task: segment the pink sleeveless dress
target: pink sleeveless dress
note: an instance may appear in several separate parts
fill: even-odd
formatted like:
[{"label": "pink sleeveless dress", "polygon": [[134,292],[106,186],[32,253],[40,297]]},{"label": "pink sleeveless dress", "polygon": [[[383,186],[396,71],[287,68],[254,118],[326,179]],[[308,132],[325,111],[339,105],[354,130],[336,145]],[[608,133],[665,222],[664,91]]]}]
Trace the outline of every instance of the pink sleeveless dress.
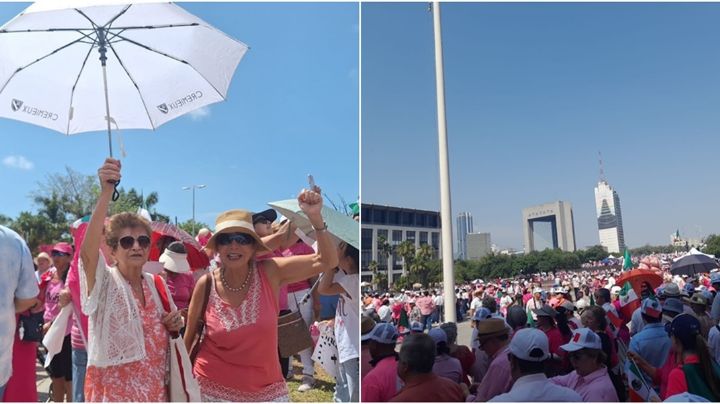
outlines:
[{"label": "pink sleeveless dress", "polygon": [[257,269],[253,274],[246,297],[238,307],[232,307],[219,297],[213,280],[207,307],[205,334],[193,369],[201,389],[202,401],[256,402],[265,401],[289,401],[288,390],[282,374],[278,358],[277,326],[278,316],[278,302],[260,262]]}]

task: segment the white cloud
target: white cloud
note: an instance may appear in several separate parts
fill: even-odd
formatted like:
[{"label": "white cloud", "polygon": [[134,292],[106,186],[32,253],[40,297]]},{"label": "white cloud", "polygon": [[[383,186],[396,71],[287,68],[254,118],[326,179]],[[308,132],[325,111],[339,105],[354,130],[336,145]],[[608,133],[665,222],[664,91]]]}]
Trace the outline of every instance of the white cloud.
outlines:
[{"label": "white cloud", "polygon": [[17,155],[19,156],[12,156],[12,155],[4,158],[2,161],[3,164],[8,167],[13,168],[24,170],[32,170],[34,167],[34,163],[28,160],[23,156]]},{"label": "white cloud", "polygon": [[189,114],[190,118],[194,121],[199,121],[209,116],[210,115],[210,111],[209,107],[205,106],[202,107],[197,109],[190,112]]}]

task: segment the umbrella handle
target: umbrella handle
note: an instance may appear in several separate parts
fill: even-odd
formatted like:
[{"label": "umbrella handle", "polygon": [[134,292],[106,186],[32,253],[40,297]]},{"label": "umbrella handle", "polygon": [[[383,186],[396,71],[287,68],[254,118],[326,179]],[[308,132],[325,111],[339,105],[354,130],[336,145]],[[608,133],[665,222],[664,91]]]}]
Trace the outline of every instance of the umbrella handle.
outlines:
[{"label": "umbrella handle", "polygon": [[120,182],[120,180],[118,180],[114,183],[115,185],[115,186],[112,197],[112,201],[117,201],[119,197],[120,196],[117,188]]}]

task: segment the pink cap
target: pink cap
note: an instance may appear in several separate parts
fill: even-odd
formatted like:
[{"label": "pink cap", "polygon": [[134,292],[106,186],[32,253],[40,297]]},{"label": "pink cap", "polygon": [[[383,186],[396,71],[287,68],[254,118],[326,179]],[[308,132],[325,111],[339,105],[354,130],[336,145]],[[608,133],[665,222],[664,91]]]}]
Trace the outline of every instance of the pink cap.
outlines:
[{"label": "pink cap", "polygon": [[56,251],[64,253],[71,255],[73,254],[73,248],[69,243],[65,242],[60,242],[56,244],[53,247],[52,251]]}]

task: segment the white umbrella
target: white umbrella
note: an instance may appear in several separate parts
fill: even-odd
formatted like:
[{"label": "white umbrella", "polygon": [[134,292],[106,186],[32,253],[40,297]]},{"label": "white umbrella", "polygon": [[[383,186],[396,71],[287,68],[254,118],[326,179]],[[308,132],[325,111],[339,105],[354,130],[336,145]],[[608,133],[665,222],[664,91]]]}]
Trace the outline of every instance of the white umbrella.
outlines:
[{"label": "white umbrella", "polygon": [[41,126],[69,135],[83,132],[106,130],[112,157],[111,123],[118,129],[152,129],[193,110],[225,99],[234,71],[248,48],[175,4],[152,1],[133,1],[44,0],[35,3],[0,28],[0,116]]}]

